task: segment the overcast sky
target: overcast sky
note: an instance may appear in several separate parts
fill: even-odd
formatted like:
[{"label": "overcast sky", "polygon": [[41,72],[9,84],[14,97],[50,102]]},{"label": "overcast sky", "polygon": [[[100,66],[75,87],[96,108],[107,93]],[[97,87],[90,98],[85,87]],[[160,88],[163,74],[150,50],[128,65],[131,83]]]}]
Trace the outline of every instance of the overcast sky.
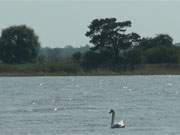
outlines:
[{"label": "overcast sky", "polygon": [[175,42],[180,42],[180,1],[176,0],[177,1],[158,0],[160,1],[140,0],[125,0],[127,1],[119,0],[81,0],[83,1],[75,0],[65,0],[67,1],[55,0],[50,1],[46,0],[39,0],[38,2],[34,0],[24,0],[19,1],[13,0],[4,1],[0,0],[0,30],[1,30],[12,25],[16,25],[25,24],[33,28],[39,37],[42,47],[48,46],[51,47],[63,47],[67,45],[77,46],[83,46],[89,43],[89,39],[84,35],[88,29],[87,27],[93,19],[98,18],[114,17],[118,19],[118,21],[124,21],[128,20],[132,21],[132,27],[128,30],[131,32],[136,32],[142,36],[154,36],[160,33],[170,34],[173,38]]}]

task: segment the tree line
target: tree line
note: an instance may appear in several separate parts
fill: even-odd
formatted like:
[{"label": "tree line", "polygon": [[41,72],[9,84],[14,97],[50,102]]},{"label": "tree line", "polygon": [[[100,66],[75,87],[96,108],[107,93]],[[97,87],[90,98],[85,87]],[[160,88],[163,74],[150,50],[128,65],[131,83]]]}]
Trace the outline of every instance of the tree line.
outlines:
[{"label": "tree line", "polygon": [[180,59],[180,48],[174,45],[172,37],[167,34],[159,34],[154,37],[142,37],[138,34],[134,32],[130,33],[127,33],[127,29],[131,27],[131,21],[118,22],[116,18],[106,18],[104,19],[94,19],[89,26],[89,30],[86,32],[86,36],[90,38],[90,42],[94,45],[89,51],[84,54],[81,60],[82,66],[87,69],[102,68],[110,69],[114,70],[125,69],[132,69],[139,65],[148,64],[178,64]]},{"label": "tree line", "polygon": [[120,22],[115,18],[102,18],[92,20],[85,35],[85,36],[89,37],[90,41],[91,47],[87,46],[78,48],[73,48],[72,46],[68,46],[64,48],[42,48],[40,45],[39,39],[32,28],[28,27],[25,25],[15,26],[11,26],[3,30],[0,39],[0,57],[1,63],[14,64],[36,63],[40,63],[55,62],[64,61],[76,64],[80,68],[84,70],[105,69],[112,70],[116,70],[133,69],[137,66],[145,64],[179,64],[180,60],[180,47],[173,44],[173,39],[170,35],[166,34],[159,34],[154,37],[142,37],[137,33],[133,32],[129,33],[127,31],[132,25],[131,21],[124,21]]}]

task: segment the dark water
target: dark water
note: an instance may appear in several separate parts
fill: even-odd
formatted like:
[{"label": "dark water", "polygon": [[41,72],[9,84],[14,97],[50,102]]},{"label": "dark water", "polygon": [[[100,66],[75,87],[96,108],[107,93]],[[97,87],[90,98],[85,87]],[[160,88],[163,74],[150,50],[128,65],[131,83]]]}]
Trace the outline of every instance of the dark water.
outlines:
[{"label": "dark water", "polygon": [[[121,134],[126,135],[180,135],[180,76],[110,76],[106,77],[0,77],[0,135],[117,135]],[[128,125],[127,128],[121,129],[110,129],[110,124],[111,118],[109,111],[112,107],[116,112],[116,121],[122,119],[126,121]]]}]

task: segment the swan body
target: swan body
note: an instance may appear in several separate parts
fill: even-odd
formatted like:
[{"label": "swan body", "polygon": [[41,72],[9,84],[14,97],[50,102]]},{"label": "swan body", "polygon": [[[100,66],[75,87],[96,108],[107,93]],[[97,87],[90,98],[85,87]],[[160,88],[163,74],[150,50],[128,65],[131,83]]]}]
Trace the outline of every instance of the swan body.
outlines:
[{"label": "swan body", "polygon": [[55,106],[54,111],[57,111],[58,109],[58,107],[56,107]]},{"label": "swan body", "polygon": [[120,122],[116,123],[114,123],[115,113],[115,111],[111,109],[109,113],[113,114],[112,115],[111,124],[111,128],[125,128],[126,126],[125,122],[122,120]]}]

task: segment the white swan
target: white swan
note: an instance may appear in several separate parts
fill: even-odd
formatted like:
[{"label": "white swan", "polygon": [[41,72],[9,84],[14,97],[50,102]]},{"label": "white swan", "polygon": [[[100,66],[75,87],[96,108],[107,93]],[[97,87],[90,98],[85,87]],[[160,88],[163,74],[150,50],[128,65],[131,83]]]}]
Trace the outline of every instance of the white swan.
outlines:
[{"label": "white swan", "polygon": [[58,109],[58,107],[56,107],[55,106],[54,111],[57,111]]},{"label": "white swan", "polygon": [[114,124],[115,112],[115,111],[111,109],[109,113],[112,113],[111,126],[111,128],[125,128],[126,126],[126,125],[122,119],[120,122]]}]

